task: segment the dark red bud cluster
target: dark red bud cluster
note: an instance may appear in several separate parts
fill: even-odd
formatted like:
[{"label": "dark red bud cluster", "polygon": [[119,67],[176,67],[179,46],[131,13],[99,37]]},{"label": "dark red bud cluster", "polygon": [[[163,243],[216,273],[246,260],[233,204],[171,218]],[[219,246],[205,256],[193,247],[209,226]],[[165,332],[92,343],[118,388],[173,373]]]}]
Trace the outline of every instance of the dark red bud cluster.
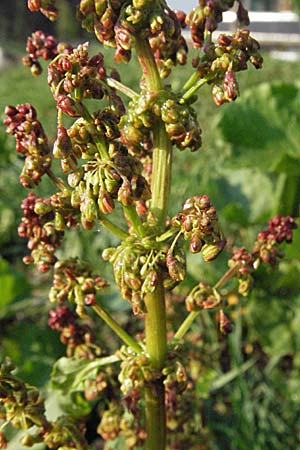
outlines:
[{"label": "dark red bud cluster", "polygon": [[185,64],[186,60],[187,46],[185,41],[181,33],[181,28],[184,24],[185,15],[181,12],[174,13],[164,2],[160,0],[156,2],[149,7],[149,1],[141,1],[132,0],[123,8],[123,2],[119,0],[109,3],[104,0],[81,0],[79,8],[78,16],[82,23],[82,26],[90,32],[94,32],[98,40],[105,45],[116,48],[115,55],[115,61],[127,63],[130,59],[132,50],[136,45],[137,38],[144,37],[148,39],[162,77],[168,76],[172,67],[177,64]]},{"label": "dark red bud cluster", "polygon": [[32,75],[36,76],[42,73],[42,67],[38,59],[41,58],[46,61],[51,60],[55,57],[60,53],[67,53],[71,52],[71,47],[67,44],[62,43],[58,43],[55,37],[51,35],[48,35],[41,31],[35,31],[27,40],[27,44],[26,49],[27,55],[23,57],[23,63],[26,67],[30,67]]},{"label": "dark red bud cluster", "polygon": [[279,249],[279,245],[284,242],[288,243],[292,243],[292,237],[293,230],[297,228],[297,226],[294,220],[291,216],[287,216],[283,217],[278,215],[269,221],[269,227],[258,234],[257,239],[254,245],[253,250],[253,255],[255,259],[258,259],[265,263],[268,263],[272,265],[276,265],[279,259],[283,257],[283,252]]},{"label": "dark red bud cluster", "polygon": [[214,84],[212,88],[212,96],[215,103],[219,106],[226,103],[233,101],[239,96],[239,86],[234,73],[230,69],[225,72],[224,78],[220,84]]},{"label": "dark red bud cluster", "polygon": [[197,253],[201,251],[205,261],[213,261],[223,249],[226,243],[219,225],[216,210],[211,203],[209,197],[206,195],[190,197],[184,202],[182,211],[175,216],[172,220],[172,224],[175,226],[180,226],[182,230],[185,239],[190,241],[190,249],[191,253]]},{"label": "dark red bud cluster", "polygon": [[282,217],[278,215],[269,221],[269,227],[263,231],[259,232],[253,248],[253,252],[251,253],[244,248],[233,248],[232,255],[228,262],[230,269],[234,271],[234,274],[238,280],[239,284],[238,291],[241,295],[246,296],[248,295],[252,287],[253,281],[253,273],[258,267],[260,263],[267,263],[273,266],[277,264],[278,262],[284,255],[283,251],[278,247],[284,242],[288,243],[292,242],[293,234],[293,230],[297,228],[297,226],[294,220],[291,216]]},{"label": "dark red bud cluster", "polygon": [[35,12],[33,11],[38,11],[45,15],[49,20],[54,21],[58,18],[58,10],[56,7],[56,0],[28,0],[28,7],[30,11]]},{"label": "dark red bud cluster", "polygon": [[231,268],[237,268],[236,276],[238,279],[239,284],[238,291],[241,295],[246,296],[248,295],[251,289],[253,282],[252,274],[254,271],[254,263],[255,259],[254,259],[253,255],[244,248],[234,248],[231,257],[228,262],[228,266]]},{"label": "dark red bud cluster", "polygon": [[[232,8],[234,4],[234,0],[227,0],[223,1],[215,0],[200,0],[198,6],[189,13],[186,18],[186,24],[190,26],[191,35],[195,48],[200,48],[204,45],[206,33],[213,33],[217,28],[219,23],[221,23],[223,19],[223,12],[227,11]],[[247,10],[244,7],[241,0],[238,0],[237,19],[240,26],[245,26],[249,25],[249,19]]]},{"label": "dark red bud cluster", "polygon": [[73,312],[67,305],[61,305],[54,310],[50,310],[48,324],[50,328],[60,333],[60,341],[67,346],[67,356],[71,357],[75,355],[76,357],[93,359],[97,356],[102,353],[100,348],[95,343],[95,336],[89,325],[80,323],[78,315]]},{"label": "dark red bud cluster", "polygon": [[61,246],[61,240],[63,236],[63,232],[56,229],[53,221],[55,217],[54,211],[51,205],[50,199],[37,198],[34,193],[31,192],[23,201],[21,206],[23,210],[23,217],[21,223],[19,224],[18,231],[20,237],[25,237],[29,240],[27,246],[30,251],[30,255],[24,257],[23,261],[26,264],[34,263],[41,272],[46,272],[55,264],[56,260],[55,251]]},{"label": "dark red bud cluster", "polygon": [[209,310],[214,308],[220,305],[220,300],[221,302],[220,296],[216,295],[216,291],[207,283],[201,281],[191,292],[186,299],[186,307],[188,311],[192,311],[201,309],[205,309]]},{"label": "dark red bud cluster", "polygon": [[16,151],[25,156],[24,166],[20,178],[21,183],[24,187],[31,188],[35,185],[39,184],[41,178],[50,168],[52,160],[48,143],[47,137],[40,122],[37,119],[36,110],[28,103],[15,106],[8,106],[4,109],[7,116],[3,123],[7,126],[6,132],[14,136],[16,140]]},{"label": "dark red bud cluster", "polygon": [[184,280],[186,275],[186,262],[185,253],[184,251],[181,247],[177,246],[176,247],[173,252],[168,251],[166,255],[166,264],[168,271],[169,274],[172,280],[176,282],[180,282]]},{"label": "dark red bud cluster", "polygon": [[[79,102],[84,98],[92,98],[101,99],[105,96],[108,97],[112,108],[120,117],[124,112],[124,106],[120,97],[116,94],[114,90],[108,87],[105,81],[107,74],[104,64],[104,56],[100,53],[91,57],[88,54],[88,42],[75,48],[70,54],[63,53],[50,64],[48,68],[48,82],[58,106],[64,113],[73,117],[77,117],[85,115]],[[118,78],[118,74],[114,71],[112,75]]]},{"label": "dark red bud cluster", "polygon": [[69,258],[69,259],[57,261],[54,267],[54,279],[52,287],[49,294],[50,301],[55,302],[55,301],[62,302],[70,301],[76,303],[76,310],[77,314],[83,316],[85,306],[93,306],[96,302],[96,292],[101,289],[107,286],[107,282],[99,276],[92,274],[92,270],[89,264],[85,261],[81,261],[77,258]]},{"label": "dark red bud cluster", "polygon": [[210,42],[206,43],[203,48],[203,55],[196,57],[193,61],[193,65],[197,70],[199,78],[207,79],[208,83],[213,84],[212,93],[214,101],[218,105],[235,100],[239,93],[239,87],[237,82],[235,73],[247,69],[248,61],[257,69],[262,68],[263,59],[259,52],[259,45],[257,41],[251,37],[248,30],[241,29],[236,31],[233,35],[220,34],[218,38],[217,44]]}]

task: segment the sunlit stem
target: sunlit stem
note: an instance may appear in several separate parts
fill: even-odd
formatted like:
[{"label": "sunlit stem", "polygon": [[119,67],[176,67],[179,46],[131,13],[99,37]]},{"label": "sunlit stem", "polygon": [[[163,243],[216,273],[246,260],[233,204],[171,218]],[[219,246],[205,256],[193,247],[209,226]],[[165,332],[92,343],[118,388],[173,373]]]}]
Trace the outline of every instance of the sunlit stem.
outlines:
[{"label": "sunlit stem", "polygon": [[120,82],[112,78],[109,77],[105,79],[108,85],[109,86],[117,90],[125,95],[130,98],[133,99],[137,98],[138,94],[127,86],[124,85]]},{"label": "sunlit stem", "polygon": [[95,305],[91,307],[95,312],[120,338],[126,345],[130,347],[138,354],[144,353],[142,348],[135,339],[131,336],[122,328],[120,326],[110,315],[105,309],[98,304]]}]

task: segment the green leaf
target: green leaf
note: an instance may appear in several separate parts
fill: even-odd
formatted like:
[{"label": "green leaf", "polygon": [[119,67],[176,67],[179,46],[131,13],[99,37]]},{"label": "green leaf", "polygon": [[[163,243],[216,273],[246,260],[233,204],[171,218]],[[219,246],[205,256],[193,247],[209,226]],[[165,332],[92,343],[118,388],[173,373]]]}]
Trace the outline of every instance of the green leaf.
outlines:
[{"label": "green leaf", "polygon": [[0,293],[1,291],[0,300],[0,308],[28,295],[30,291],[30,288],[24,276],[16,270],[11,267],[8,262],[1,258],[0,259]]},{"label": "green leaf", "polygon": [[[57,334],[49,328],[48,329],[46,319],[36,313],[32,319],[23,320],[20,322],[16,321],[5,327],[5,334],[2,338],[1,343],[1,350],[4,355],[9,355],[18,368],[18,376],[28,383],[41,387],[48,381],[53,364],[62,353],[63,347],[58,338]],[[39,305],[39,311],[42,311],[42,305]],[[24,310],[20,313],[24,313]]]},{"label": "green leaf", "polygon": [[95,360],[84,359],[80,359],[73,357],[69,358],[65,357],[60,358],[54,365],[51,376],[51,387],[64,393],[76,391],[84,391],[84,382],[89,379],[95,379],[100,367],[117,362],[120,359],[114,355],[105,357],[99,358]]},{"label": "green leaf", "polygon": [[220,136],[219,144],[220,148],[227,151],[226,163],[231,167],[255,167],[261,170],[283,172],[293,175],[300,175],[300,165],[296,163],[300,158],[300,83],[293,83],[275,82],[273,83],[264,83],[250,90],[244,92],[243,97],[236,102],[225,106],[217,117],[217,126]]},{"label": "green leaf", "polygon": [[68,413],[74,417],[82,417],[89,414],[93,406],[93,402],[87,401],[83,395],[86,380],[95,380],[100,368],[106,365],[114,363],[120,360],[114,355],[111,356],[99,358],[95,360],[71,358],[63,357],[61,358],[54,364],[51,377],[51,388],[58,392],[60,406]]}]

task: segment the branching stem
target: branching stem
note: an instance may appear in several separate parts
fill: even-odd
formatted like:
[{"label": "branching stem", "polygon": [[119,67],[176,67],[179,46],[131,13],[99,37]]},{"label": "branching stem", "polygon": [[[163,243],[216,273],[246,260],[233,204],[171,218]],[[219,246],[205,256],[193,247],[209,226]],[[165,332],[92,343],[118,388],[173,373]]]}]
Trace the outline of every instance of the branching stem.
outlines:
[{"label": "branching stem", "polygon": [[121,339],[126,345],[130,347],[138,354],[144,353],[142,348],[135,339],[131,336],[122,328],[119,325],[110,315],[105,309],[98,304],[95,305],[91,307],[95,312]]},{"label": "branching stem", "polygon": [[[190,328],[194,320],[199,316],[201,311],[191,311],[182,323],[175,334],[173,338],[173,343],[177,341],[180,341],[188,331]],[[238,270],[241,264],[237,263],[234,266],[228,270],[218,281],[214,286],[213,289],[216,290],[223,286],[226,282],[234,276]]]},{"label": "branching stem", "polygon": [[117,90],[122,93],[128,97],[132,99],[135,99],[138,95],[137,93],[130,88],[118,81],[113,78],[107,77],[109,78],[106,78],[107,85]]}]

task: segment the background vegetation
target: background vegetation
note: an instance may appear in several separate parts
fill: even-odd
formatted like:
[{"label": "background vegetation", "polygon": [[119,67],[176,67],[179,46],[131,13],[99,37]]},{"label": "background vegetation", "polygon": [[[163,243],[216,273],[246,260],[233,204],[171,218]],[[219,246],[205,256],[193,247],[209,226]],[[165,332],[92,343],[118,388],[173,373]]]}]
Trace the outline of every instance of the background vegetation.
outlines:
[{"label": "background vegetation", "polygon": [[[214,450],[283,450],[299,448],[300,443],[300,256],[298,231],[294,245],[286,249],[289,258],[280,265],[280,272],[275,274],[258,272],[255,289],[247,301],[239,300],[233,295],[229,298],[236,326],[228,339],[219,335],[209,314],[204,314],[192,330],[197,336],[201,360],[205,360],[197,386],[199,410],[195,412],[194,423],[201,423],[202,432],[208,434],[209,447]],[[178,199],[206,192],[217,207],[230,246],[234,242],[239,245],[249,246],[258,230],[265,226],[267,220],[278,213],[299,216],[300,176],[299,160],[300,156],[300,86],[298,82],[300,62],[291,63],[275,60],[266,55],[264,71],[251,70],[240,74],[242,97],[235,104],[217,108],[210,98],[209,86],[204,88],[198,112],[203,128],[203,147],[198,156],[175,152],[175,168],[172,189],[174,213],[179,208]],[[18,184],[20,161],[14,150],[14,140],[7,137],[1,124],[0,133],[0,293],[0,352],[11,357],[18,367],[19,373],[26,381],[45,388],[53,362],[65,353],[57,335],[47,328],[47,312],[50,307],[47,298],[47,278],[23,266],[21,259],[25,252],[25,243],[17,236],[16,227],[21,216],[20,203],[26,192]],[[54,104],[46,83],[46,72],[34,80],[20,62],[18,46],[14,50],[16,63],[0,72],[0,112],[8,104],[30,102],[36,107],[50,139],[54,140],[55,118]],[[101,249],[108,246],[109,237],[102,231],[70,235],[63,250],[68,255],[85,254],[94,265],[101,266]],[[187,291],[197,280],[216,281],[223,271],[225,258],[205,266],[200,256],[190,256],[189,277],[183,288]],[[112,291],[105,300],[114,314],[121,315],[127,305]],[[138,68],[129,72],[126,66],[120,66],[121,76],[126,84],[136,87]],[[188,76],[188,69],[177,69],[170,81],[179,88]],[[4,22],[14,8],[22,8],[22,2],[10,1],[11,8],[1,15],[0,30],[6,34]],[[18,14],[19,25],[14,22],[15,36],[24,37],[25,14]],[[103,340],[111,338],[103,326],[100,332]],[[58,406],[53,401],[48,408],[53,415]],[[74,38],[78,30],[68,30],[68,38]],[[11,449],[21,449],[16,439],[11,445]],[[67,16],[70,3],[64,2]],[[56,31],[67,30],[62,24]],[[42,186],[43,192],[51,188]],[[105,52],[107,60],[112,57]]]}]

